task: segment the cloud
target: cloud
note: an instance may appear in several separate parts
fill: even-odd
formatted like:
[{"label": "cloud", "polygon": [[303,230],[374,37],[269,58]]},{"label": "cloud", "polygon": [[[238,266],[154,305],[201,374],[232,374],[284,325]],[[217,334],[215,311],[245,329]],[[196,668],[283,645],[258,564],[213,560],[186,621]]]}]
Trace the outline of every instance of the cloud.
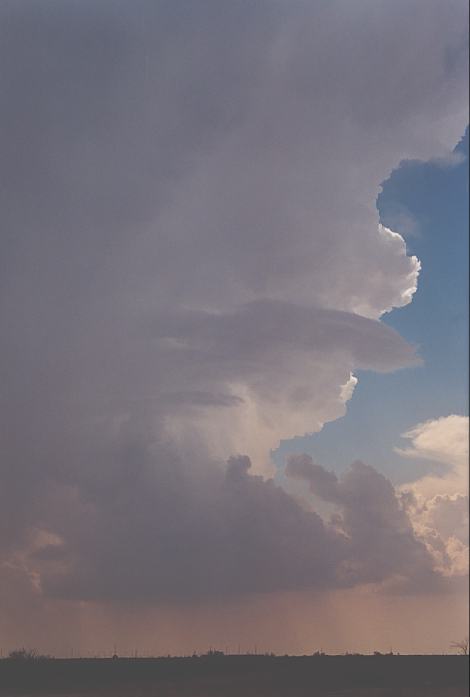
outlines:
[{"label": "cloud", "polygon": [[411,445],[405,448],[395,448],[396,452],[405,457],[415,459],[420,459],[444,465],[443,471],[427,475],[416,482],[410,484],[411,488],[424,495],[439,494],[465,494],[468,490],[468,449],[469,427],[468,417],[457,415],[448,416],[432,419],[417,425],[401,436],[411,441]]},{"label": "cloud", "polygon": [[307,481],[312,492],[325,501],[335,504],[341,513],[332,515],[332,521],[336,527],[350,541],[349,558],[342,561],[341,570],[356,584],[367,582],[391,581],[410,582],[427,586],[435,581],[431,556],[426,551],[424,544],[416,538],[410,521],[391,482],[373,468],[359,461],[354,462],[348,471],[339,478],[314,462],[309,455],[292,455],[287,462],[286,475]]},{"label": "cloud", "polygon": [[413,496],[408,501],[407,509],[417,537],[425,543],[428,550],[434,559],[436,571],[448,577],[467,577],[469,570],[469,545],[468,532],[469,526],[468,503],[468,495],[460,495],[437,495],[428,499],[418,495]]},{"label": "cloud", "polygon": [[426,542],[428,548],[435,557],[437,566],[443,574],[460,576],[468,574],[468,531],[469,525],[468,504],[468,418],[457,414],[422,422],[402,435],[411,441],[411,446],[404,448],[396,448],[397,453],[410,458],[427,460],[440,466],[440,471],[430,473],[414,481],[404,484],[400,488],[408,498],[408,510],[417,535]]},{"label": "cloud", "polygon": [[251,463],[247,457],[232,457],[225,472],[213,464],[204,470],[200,462],[196,473],[176,459],[158,460],[157,467],[143,465],[140,475],[121,488],[116,481],[108,481],[107,491],[114,487],[114,496],[108,496],[91,484],[86,501],[75,503],[83,518],[62,529],[64,539],[63,558],[59,565],[42,552],[40,560],[37,553],[31,563],[40,565],[43,592],[54,596],[78,599],[139,601],[186,600],[223,597],[313,585],[316,589],[334,584],[337,560],[342,543],[334,531],[327,529],[318,515],[304,512],[282,489],[259,477],[249,474]]},{"label": "cloud", "polygon": [[404,449],[396,449],[399,453],[407,457],[420,458],[437,461],[456,467],[462,467],[465,463],[468,456],[468,417],[457,415],[452,415],[429,420],[419,424],[403,434],[402,437],[411,440],[411,447]]},{"label": "cloud", "polygon": [[[380,226],[375,202],[380,183],[403,158],[446,157],[467,125],[465,2],[396,2],[262,3],[88,2],[78,3],[3,2],[0,9],[1,123],[0,209],[2,213],[1,308],[3,367],[0,418],[4,454],[0,475],[1,547],[7,559],[19,554],[56,565],[38,574],[45,592],[117,597],[131,591],[149,595],[190,592],[183,581],[192,559],[201,560],[201,577],[190,576],[195,592],[272,587],[278,572],[285,587],[299,578],[315,584],[328,583],[337,562],[322,551],[328,531],[317,517],[304,515],[275,485],[240,470],[226,478],[223,462],[246,452],[255,474],[271,475],[270,451],[283,438],[318,430],[344,413],[357,369],[388,371],[416,364],[415,350],[379,320],[384,313],[411,301],[420,267],[399,235]],[[56,536],[62,549],[37,554],[37,531]],[[214,561],[230,562],[218,549],[225,544],[239,562],[232,581]],[[241,527],[245,513],[260,530],[249,557],[242,548],[253,527]],[[303,540],[312,557],[304,560],[294,541]],[[342,559],[342,536],[330,548]],[[192,554],[175,556],[178,544]],[[243,488],[232,501],[230,486]],[[378,577],[389,567],[379,559]]]},{"label": "cloud", "polygon": [[[313,511],[307,511],[274,482],[250,473],[251,462],[247,456],[230,457],[224,472],[214,463],[184,463],[155,443],[139,456],[124,439],[113,474],[108,469],[99,487],[95,477],[84,478],[79,489],[66,486],[48,501],[49,520],[60,536],[52,541],[43,533],[22,561],[27,569],[35,569],[42,593],[61,599],[130,602],[185,601],[233,597],[253,593],[309,589],[346,588],[365,583],[400,582],[400,588],[433,588],[438,580],[432,569],[432,558],[415,535],[390,483],[372,468],[357,462],[340,481],[304,456],[290,459],[287,472],[307,479],[316,493],[339,506],[340,513],[327,522]],[[63,505],[73,512],[68,519],[63,516]],[[124,470],[132,461],[133,477]]]}]

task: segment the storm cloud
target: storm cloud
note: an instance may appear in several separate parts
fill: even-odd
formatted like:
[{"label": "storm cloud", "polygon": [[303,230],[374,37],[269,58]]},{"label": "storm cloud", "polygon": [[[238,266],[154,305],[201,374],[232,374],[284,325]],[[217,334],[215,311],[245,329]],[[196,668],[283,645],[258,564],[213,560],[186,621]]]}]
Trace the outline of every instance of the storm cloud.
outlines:
[{"label": "storm cloud", "polygon": [[[401,588],[438,588],[438,575],[434,573],[432,557],[416,536],[391,483],[369,466],[357,462],[341,480],[312,463],[316,477],[307,477],[319,496],[338,504],[338,512],[325,522],[315,511],[305,509],[273,481],[250,473],[251,463],[247,456],[232,457],[225,468],[178,461],[168,453],[154,451],[145,462],[144,454],[125,448],[113,458],[114,473],[108,467],[106,480],[98,483],[96,476],[82,479],[79,500],[73,487],[57,491],[59,501],[48,500],[49,516],[60,536],[50,543],[46,536],[35,540],[25,563],[40,572],[42,592],[60,598],[110,601],[188,601],[276,591],[346,588],[365,583],[398,583]],[[330,479],[330,486],[312,484],[315,478]],[[289,461],[288,474],[292,474],[296,459]],[[64,515],[67,508],[73,515]]]},{"label": "storm cloud", "polygon": [[[390,371],[419,363],[415,349],[379,320],[384,313],[411,302],[421,268],[400,235],[380,225],[375,203],[380,184],[403,158],[446,157],[466,127],[466,2],[429,0],[299,2],[77,2],[2,2],[0,9],[0,74],[1,364],[0,424],[3,449],[0,477],[1,547],[5,564],[21,569],[39,593],[70,598],[184,598],[379,581],[406,573],[412,579],[434,577],[430,556],[414,535],[389,483],[367,466],[357,465],[339,482],[318,469],[317,491],[342,509],[340,527],[307,510],[273,482],[270,452],[285,437],[320,431],[324,424],[343,415],[359,369]],[[376,496],[384,503],[383,535],[367,545],[364,527],[374,520]]]}]

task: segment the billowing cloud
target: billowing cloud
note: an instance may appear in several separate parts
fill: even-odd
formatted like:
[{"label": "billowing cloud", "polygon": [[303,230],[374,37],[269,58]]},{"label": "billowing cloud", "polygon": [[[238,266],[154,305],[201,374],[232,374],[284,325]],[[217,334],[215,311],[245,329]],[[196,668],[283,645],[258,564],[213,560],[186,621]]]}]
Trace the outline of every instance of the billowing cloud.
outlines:
[{"label": "billowing cloud", "polygon": [[[386,583],[429,590],[437,584],[430,553],[416,537],[390,482],[372,468],[357,462],[340,481],[304,456],[290,458],[287,474],[305,478],[320,497],[337,504],[341,513],[326,521],[313,511],[306,511],[274,481],[250,474],[251,462],[247,456],[230,457],[224,472],[215,465],[203,467],[201,462],[184,463],[155,444],[140,454],[123,443],[121,452],[114,455],[115,473],[99,486],[94,476],[81,482],[81,498],[77,498],[77,489],[65,487],[48,501],[50,519],[61,535],[53,540],[43,532],[36,536],[22,562],[31,574],[35,568],[40,590],[57,598],[96,600],[144,601],[211,599],[282,590],[346,588],[364,583]],[[67,519],[64,515],[64,506],[74,513]],[[155,456],[159,467],[152,467]]]},{"label": "billowing cloud", "polygon": [[[311,3],[247,2],[85,2],[3,2],[0,9],[1,186],[2,244],[0,301],[2,376],[0,418],[3,449],[0,492],[1,544],[7,563],[24,569],[42,592],[77,596],[191,594],[181,578],[190,577],[194,592],[240,592],[299,582],[318,586],[331,581],[344,555],[344,536],[300,509],[270,481],[256,478],[237,464],[226,473],[224,462],[241,452],[249,455],[254,474],[270,475],[269,452],[284,438],[318,430],[342,414],[354,387],[356,369],[392,370],[416,364],[415,350],[379,321],[382,314],[410,302],[417,283],[420,261],[408,255],[403,237],[379,225],[375,202],[380,183],[402,158],[446,157],[466,127],[466,3],[414,0]],[[376,552],[378,578],[396,572]],[[363,557],[351,578],[369,578]],[[407,555],[422,554],[406,531]],[[256,529],[253,545],[245,550],[243,541]],[[368,472],[363,481],[384,487]]]},{"label": "billowing cloud", "polygon": [[311,491],[325,501],[335,504],[341,514],[334,513],[330,522],[344,535],[351,545],[351,558],[342,561],[342,571],[353,579],[355,583],[387,580],[392,582],[407,583],[411,580],[429,587],[434,579],[432,561],[423,544],[416,538],[411,523],[391,482],[369,465],[356,460],[341,478],[314,462],[309,455],[292,455],[288,461],[286,471],[289,476],[303,480],[308,483]]},{"label": "billowing cloud", "polygon": [[452,415],[421,422],[402,436],[412,441],[408,448],[396,448],[397,452],[406,457],[425,460],[437,465],[438,469],[412,482],[402,485],[401,489],[408,498],[408,509],[417,535],[424,540],[435,558],[439,569],[447,575],[467,575],[469,568],[468,558],[469,554],[468,544],[469,526],[468,503],[468,443],[469,421],[467,416]]}]

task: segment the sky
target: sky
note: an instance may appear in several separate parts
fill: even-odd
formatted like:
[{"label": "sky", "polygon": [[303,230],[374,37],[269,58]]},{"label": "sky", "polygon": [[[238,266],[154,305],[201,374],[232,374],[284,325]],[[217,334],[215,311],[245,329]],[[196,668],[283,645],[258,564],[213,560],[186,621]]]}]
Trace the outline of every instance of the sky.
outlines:
[{"label": "sky", "polygon": [[119,653],[184,654],[217,646],[228,651],[253,649],[289,653],[398,650],[404,653],[443,652],[466,633],[468,566],[468,208],[468,9],[462,0],[364,0],[225,2],[26,0],[0,6],[1,229],[0,302],[2,383],[0,417],[3,454],[0,466],[0,650],[28,646],[57,655]]}]

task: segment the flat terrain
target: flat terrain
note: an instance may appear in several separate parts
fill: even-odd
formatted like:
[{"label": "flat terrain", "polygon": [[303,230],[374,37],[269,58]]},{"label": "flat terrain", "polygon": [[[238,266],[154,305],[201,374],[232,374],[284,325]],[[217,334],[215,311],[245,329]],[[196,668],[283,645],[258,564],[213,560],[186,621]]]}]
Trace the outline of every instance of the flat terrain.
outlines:
[{"label": "flat terrain", "polygon": [[55,659],[31,661],[4,659],[0,661],[0,697],[32,697],[36,695],[56,697],[320,697],[463,697],[468,694],[468,658],[459,656],[322,656],[288,657],[253,656],[205,656],[196,658],[118,659]]}]

